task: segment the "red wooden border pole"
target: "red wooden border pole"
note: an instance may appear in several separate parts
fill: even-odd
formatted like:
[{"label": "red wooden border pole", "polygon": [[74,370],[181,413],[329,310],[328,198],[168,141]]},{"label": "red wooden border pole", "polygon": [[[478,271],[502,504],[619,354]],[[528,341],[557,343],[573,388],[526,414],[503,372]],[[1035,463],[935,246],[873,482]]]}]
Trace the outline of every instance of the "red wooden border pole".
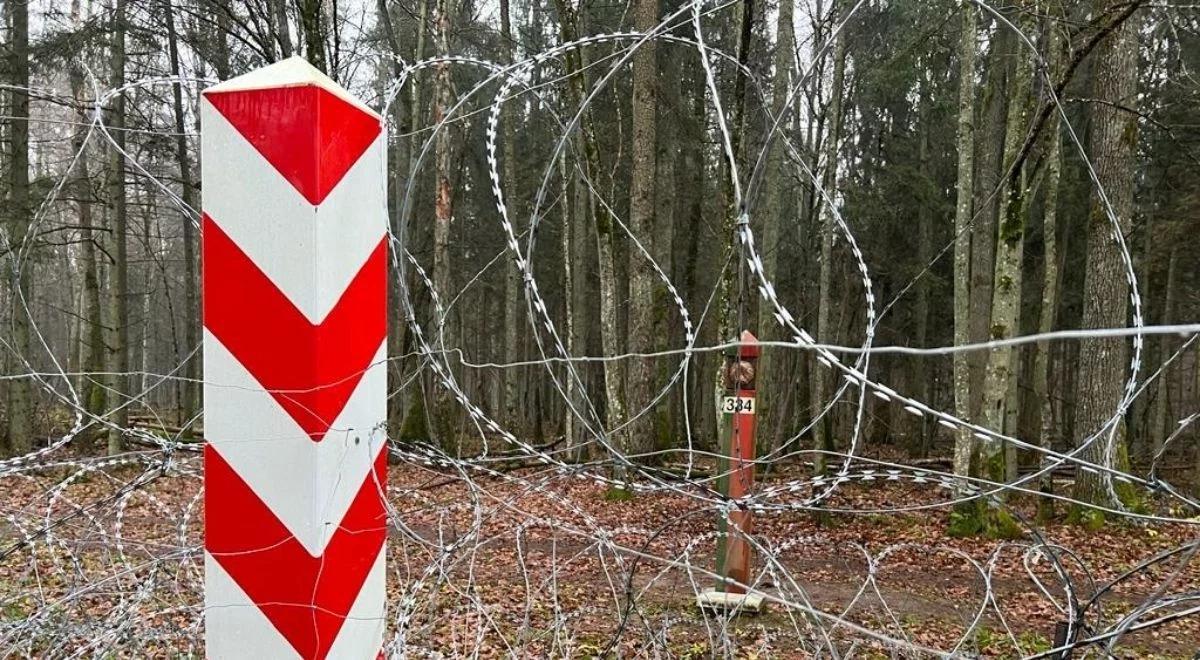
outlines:
[{"label": "red wooden border pole", "polygon": [[[754,484],[754,466],[756,443],[757,402],[756,397],[756,370],[760,349],[756,337],[748,331],[742,331],[737,351],[727,357],[724,377],[725,395],[722,400],[723,424],[727,441],[723,448],[728,458],[724,471],[729,474],[723,479],[724,495],[733,500],[743,498],[752,492]],[[723,552],[719,558],[721,575],[728,580],[718,587],[721,592],[743,594],[747,591],[742,585],[750,583],[753,554],[748,538],[753,531],[753,518],[747,509],[735,509],[729,513],[729,519],[723,544]]]}]

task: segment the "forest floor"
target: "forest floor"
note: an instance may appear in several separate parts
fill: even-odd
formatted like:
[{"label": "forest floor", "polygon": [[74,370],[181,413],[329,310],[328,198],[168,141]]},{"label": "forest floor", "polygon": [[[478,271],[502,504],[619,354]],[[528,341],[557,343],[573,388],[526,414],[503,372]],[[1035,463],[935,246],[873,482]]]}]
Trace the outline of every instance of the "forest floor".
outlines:
[{"label": "forest floor", "polygon": [[[757,537],[776,548],[774,570],[762,573],[761,592],[792,604],[769,603],[762,614],[725,619],[700,613],[694,593],[711,585],[716,547],[712,509],[693,492],[659,493],[613,502],[602,484],[531,469],[465,483],[448,474],[407,465],[390,468],[388,495],[398,522],[389,542],[389,639],[401,629],[413,656],[454,657],[480,650],[482,657],[629,657],[644,656],[707,657],[728,640],[742,657],[805,657],[826,634],[846,657],[891,657],[886,646],[833,620],[837,619],[919,645],[979,657],[1019,657],[1047,650],[1062,615],[1043,589],[1061,603],[1064,593],[1048,559],[1029,552],[1030,539],[1005,541],[947,536],[948,512],[939,508],[884,512],[944,500],[948,493],[937,486],[883,480],[845,485],[826,502],[831,509],[855,509],[820,520],[804,512],[757,514],[754,522]],[[0,639],[25,643],[23,654],[82,647],[113,626],[113,616],[138,616],[122,635],[138,634],[151,645],[116,657],[200,655],[202,591],[200,458],[124,497],[122,486],[143,472],[131,466],[81,474],[62,486],[74,467],[40,471],[1,492]],[[1098,531],[1056,521],[1037,527],[1044,540],[1060,548],[1078,600],[1087,601],[1100,586],[1153,556],[1198,538],[1200,525],[1111,523]],[[1200,648],[1200,615],[1195,615],[1121,637],[1116,657],[1192,658]],[[1178,566],[1178,556],[1118,583],[1086,612],[1089,630],[1105,630],[1146,600]],[[1200,589],[1200,561],[1192,561],[1165,591],[1170,594]],[[43,528],[47,520],[59,522],[31,550],[20,539]],[[804,602],[829,615],[821,627],[812,627]],[[1186,608],[1186,603],[1143,615],[1143,621]],[[416,593],[416,606],[400,617],[406,597]],[[150,596],[131,597],[151,579]],[[1017,501],[1016,506],[1032,516],[1033,502]],[[440,550],[452,542],[457,550],[447,558]],[[979,616],[973,634],[963,634]]]}]

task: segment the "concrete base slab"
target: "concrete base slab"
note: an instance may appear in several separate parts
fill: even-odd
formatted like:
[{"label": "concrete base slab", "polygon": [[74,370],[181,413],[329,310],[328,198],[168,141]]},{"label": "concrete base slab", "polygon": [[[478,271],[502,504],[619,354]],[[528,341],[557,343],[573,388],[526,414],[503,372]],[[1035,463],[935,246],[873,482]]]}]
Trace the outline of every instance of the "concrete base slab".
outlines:
[{"label": "concrete base slab", "polygon": [[762,612],[764,605],[764,598],[761,594],[753,593],[737,593],[723,592],[709,587],[697,596],[697,604],[700,609],[704,610],[728,612],[733,611],[738,613],[755,614]]}]

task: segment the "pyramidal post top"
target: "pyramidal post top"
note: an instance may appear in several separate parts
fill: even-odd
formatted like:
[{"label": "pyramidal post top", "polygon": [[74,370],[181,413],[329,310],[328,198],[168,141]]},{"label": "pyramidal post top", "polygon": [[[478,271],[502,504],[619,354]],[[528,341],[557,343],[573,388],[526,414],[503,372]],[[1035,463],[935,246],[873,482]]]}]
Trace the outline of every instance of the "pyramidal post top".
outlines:
[{"label": "pyramidal post top", "polygon": [[275,63],[219,83],[204,90],[204,94],[232,92],[274,88],[312,86],[320,87],[376,118],[381,119],[380,115],[299,55],[295,55]]},{"label": "pyramidal post top", "polygon": [[740,346],[740,358],[758,358],[761,351],[757,337],[748,330],[743,330],[739,336]]}]

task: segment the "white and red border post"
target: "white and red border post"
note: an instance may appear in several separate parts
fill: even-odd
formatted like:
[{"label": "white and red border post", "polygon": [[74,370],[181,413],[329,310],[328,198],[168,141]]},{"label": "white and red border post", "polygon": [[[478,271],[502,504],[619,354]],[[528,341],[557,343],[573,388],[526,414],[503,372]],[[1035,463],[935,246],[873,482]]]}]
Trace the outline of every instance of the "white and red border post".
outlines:
[{"label": "white and red border post", "polygon": [[206,655],[210,658],[375,658],[381,650],[385,614],[386,364],[386,142],[380,117],[302,59],[292,58],[209,88],[201,101],[205,403],[205,603]]}]

